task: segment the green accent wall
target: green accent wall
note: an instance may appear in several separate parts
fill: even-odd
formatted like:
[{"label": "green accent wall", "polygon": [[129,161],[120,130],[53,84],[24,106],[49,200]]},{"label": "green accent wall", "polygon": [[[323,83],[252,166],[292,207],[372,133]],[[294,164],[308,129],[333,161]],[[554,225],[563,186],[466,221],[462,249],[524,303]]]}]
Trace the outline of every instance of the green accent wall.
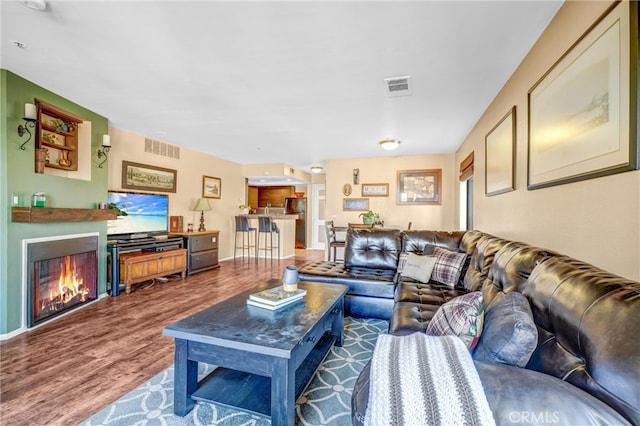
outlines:
[{"label": "green accent wall", "polygon": [[[24,203],[29,203],[32,192],[41,191],[47,193],[47,207],[74,208],[95,208],[97,201],[107,201],[108,167],[98,168],[97,152],[104,134],[108,134],[108,119],[68,100],[5,69],[0,69],[0,92],[1,96],[0,111],[0,198],[0,232],[2,236],[0,243],[0,337],[22,328],[23,291],[22,286],[22,243],[23,239],[93,232],[100,233],[98,288],[99,295],[106,293],[106,222],[85,222],[36,224],[11,222],[11,193],[21,193]],[[18,125],[23,124],[24,104],[34,102],[35,97],[91,122],[91,177],[89,181],[34,173],[34,137],[26,146],[26,150],[21,150],[20,145],[27,137],[19,138],[17,131]]]}]

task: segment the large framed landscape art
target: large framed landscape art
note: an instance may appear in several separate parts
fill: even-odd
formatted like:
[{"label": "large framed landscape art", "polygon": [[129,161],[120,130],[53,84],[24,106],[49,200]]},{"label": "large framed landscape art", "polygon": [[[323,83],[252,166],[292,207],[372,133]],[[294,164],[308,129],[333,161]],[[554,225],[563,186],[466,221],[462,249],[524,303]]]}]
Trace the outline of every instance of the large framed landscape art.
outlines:
[{"label": "large framed landscape art", "polygon": [[412,205],[416,204],[435,205],[440,205],[442,202],[441,198],[442,186],[442,169],[425,169],[421,170],[403,170],[397,171],[397,205]]},{"label": "large framed landscape art", "polygon": [[177,184],[177,170],[136,163],[127,161],[122,161],[122,188],[129,189],[155,191],[175,193]]},{"label": "large framed landscape art", "polygon": [[528,92],[529,119],[528,124],[528,189],[535,189],[578,181],[636,169],[638,164],[638,3],[625,1],[615,3],[549,70]]}]

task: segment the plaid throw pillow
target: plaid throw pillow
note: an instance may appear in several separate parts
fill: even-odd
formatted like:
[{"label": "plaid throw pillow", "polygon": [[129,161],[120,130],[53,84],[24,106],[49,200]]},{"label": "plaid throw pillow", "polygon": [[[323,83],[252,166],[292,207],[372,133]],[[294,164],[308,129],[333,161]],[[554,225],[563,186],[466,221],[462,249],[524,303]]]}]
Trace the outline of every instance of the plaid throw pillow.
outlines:
[{"label": "plaid throw pillow", "polygon": [[427,327],[426,334],[435,336],[452,335],[458,336],[470,350],[474,349],[477,344],[481,334],[483,326],[484,314],[484,305],[482,293],[478,291],[459,296],[442,305],[436,312]]},{"label": "plaid throw pillow", "polygon": [[459,253],[437,247],[435,247],[433,253],[436,258],[436,262],[431,277],[435,281],[453,288],[457,284],[467,257],[465,253]]}]

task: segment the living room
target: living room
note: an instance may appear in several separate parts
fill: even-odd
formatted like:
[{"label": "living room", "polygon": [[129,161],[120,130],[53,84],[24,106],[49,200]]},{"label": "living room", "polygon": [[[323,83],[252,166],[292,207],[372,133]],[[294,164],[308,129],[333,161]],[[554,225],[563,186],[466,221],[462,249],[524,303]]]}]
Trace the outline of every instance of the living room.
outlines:
[{"label": "living room", "polygon": [[[307,191],[310,196],[314,184],[326,185],[325,217],[341,224],[358,221],[358,213],[343,210],[344,184],[349,182],[356,190],[350,197],[360,197],[360,188],[353,183],[353,171],[358,168],[360,183],[374,182],[389,183],[389,196],[370,198],[370,208],[380,214],[385,223],[402,225],[411,222],[414,229],[460,230],[460,164],[474,152],[473,228],[509,239],[525,242],[569,255],[631,280],[640,280],[640,172],[635,170],[528,190],[528,92],[610,6],[612,2],[566,2],[524,59],[453,152],[440,154],[378,156],[344,159],[326,159],[323,176],[311,174],[285,163],[243,165],[181,146],[179,159],[145,152],[145,138],[163,140],[161,136],[137,133],[112,125],[110,118],[73,102],[71,94],[59,92],[54,87],[42,87],[6,69],[1,69],[2,99],[2,141],[0,153],[1,194],[5,204],[13,193],[28,197],[37,190],[46,193],[48,206],[88,209],[105,200],[107,190],[122,188],[122,160],[175,169],[178,175],[176,192],[170,195],[171,214],[181,216],[197,225],[201,213],[191,210],[202,193],[202,176],[214,176],[222,180],[222,198],[210,201],[214,212],[206,213],[206,228],[220,230],[220,260],[233,259],[234,247],[232,217],[238,213],[238,205],[245,201],[247,175],[254,175],[257,168],[287,170],[292,167],[308,184]],[[22,150],[15,130],[23,121],[24,105],[35,98],[42,99],[91,122],[90,179],[70,179],[62,175],[34,173],[33,143]],[[0,212],[1,250],[0,337],[10,339],[23,333],[22,240],[57,235],[97,232],[99,236],[98,291],[102,298],[107,295],[107,228],[104,222],[33,224],[12,222],[10,204]],[[493,196],[485,195],[485,138],[515,104],[514,190]],[[396,203],[398,170],[442,169],[441,205],[400,205]],[[100,168],[97,154],[105,134],[110,135],[112,147],[106,165]],[[636,92],[633,98],[638,112]],[[378,149],[373,141],[371,150]]]}]

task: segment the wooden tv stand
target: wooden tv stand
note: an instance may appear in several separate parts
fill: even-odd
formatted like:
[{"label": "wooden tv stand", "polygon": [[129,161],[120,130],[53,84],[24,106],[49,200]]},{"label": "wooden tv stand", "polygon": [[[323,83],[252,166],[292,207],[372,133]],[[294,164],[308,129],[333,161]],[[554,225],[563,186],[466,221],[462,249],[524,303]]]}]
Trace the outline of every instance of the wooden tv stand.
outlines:
[{"label": "wooden tv stand", "polygon": [[124,282],[127,295],[131,290],[131,285],[140,282],[173,274],[180,273],[183,279],[186,275],[187,262],[186,258],[187,249],[172,249],[167,251],[151,252],[126,253],[119,255],[120,271],[120,280]]},{"label": "wooden tv stand", "polygon": [[128,294],[131,290],[131,286],[136,283],[177,273],[181,273],[184,278],[186,274],[187,266],[187,258],[182,237],[166,236],[157,238],[152,237],[127,240],[118,240],[108,241],[107,247],[108,251],[108,279],[111,288],[110,292],[111,296],[118,296],[123,284]]}]

